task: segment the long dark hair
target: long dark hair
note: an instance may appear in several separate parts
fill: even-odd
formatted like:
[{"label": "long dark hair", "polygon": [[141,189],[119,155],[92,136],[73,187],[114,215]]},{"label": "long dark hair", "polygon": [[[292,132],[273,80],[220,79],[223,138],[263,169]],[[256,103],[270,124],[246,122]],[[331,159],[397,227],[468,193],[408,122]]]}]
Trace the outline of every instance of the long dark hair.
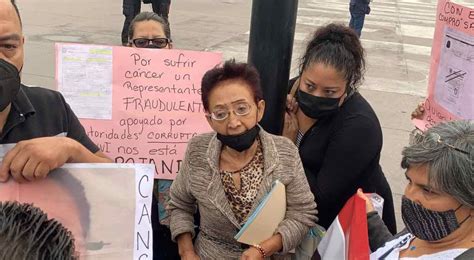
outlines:
[{"label": "long dark hair", "polygon": [[322,63],[333,67],[343,75],[348,83],[346,87],[355,90],[362,82],[365,69],[365,53],[360,41],[354,31],[348,27],[340,24],[331,23],[316,30],[311,40],[308,44],[304,55],[301,59],[300,66],[300,74],[310,66],[315,63]]}]

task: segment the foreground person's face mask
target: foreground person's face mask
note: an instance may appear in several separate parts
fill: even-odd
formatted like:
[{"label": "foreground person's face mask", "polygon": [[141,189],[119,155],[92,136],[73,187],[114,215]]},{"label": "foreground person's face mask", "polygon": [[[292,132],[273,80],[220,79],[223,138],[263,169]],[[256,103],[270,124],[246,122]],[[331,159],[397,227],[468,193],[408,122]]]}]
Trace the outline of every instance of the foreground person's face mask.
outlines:
[{"label": "foreground person's face mask", "polygon": [[19,72],[15,66],[4,60],[0,58],[0,111],[4,111],[7,106],[14,100],[20,88],[20,77]]},{"label": "foreground person's face mask", "polygon": [[316,119],[331,115],[338,112],[340,107],[339,106],[340,101],[342,97],[336,98],[331,98],[314,96],[303,91],[299,90],[296,93],[296,98],[298,102],[299,107],[305,115],[311,118]]},{"label": "foreground person's face mask", "polygon": [[402,198],[402,219],[409,232],[416,236],[418,238],[427,241],[435,241],[443,239],[459,228],[461,224],[471,216],[469,216],[459,224],[458,222],[455,213],[462,205],[459,206],[456,210],[440,211],[435,211],[425,208],[404,196]]}]

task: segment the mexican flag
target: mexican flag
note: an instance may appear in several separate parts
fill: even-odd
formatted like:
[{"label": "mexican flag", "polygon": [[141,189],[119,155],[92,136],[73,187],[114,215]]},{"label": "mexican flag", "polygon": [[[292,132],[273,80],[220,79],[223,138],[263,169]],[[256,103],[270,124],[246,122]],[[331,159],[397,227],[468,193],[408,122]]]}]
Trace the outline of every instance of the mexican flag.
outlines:
[{"label": "mexican flag", "polygon": [[365,201],[355,194],[347,202],[329,228],[318,246],[318,251],[322,259],[358,260],[369,259],[370,251],[369,247],[367,221]]}]

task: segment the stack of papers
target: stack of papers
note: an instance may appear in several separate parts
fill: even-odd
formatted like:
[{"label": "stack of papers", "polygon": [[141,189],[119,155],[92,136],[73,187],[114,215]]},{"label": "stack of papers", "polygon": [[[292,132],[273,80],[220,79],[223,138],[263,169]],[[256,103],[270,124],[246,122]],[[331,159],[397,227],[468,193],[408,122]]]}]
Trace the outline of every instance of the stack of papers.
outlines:
[{"label": "stack of papers", "polygon": [[248,219],[246,223],[235,237],[238,242],[250,245],[260,244],[262,242],[270,238],[274,233],[280,223],[284,219],[286,211],[286,197],[285,186],[280,181],[276,180],[271,190],[265,197]]}]

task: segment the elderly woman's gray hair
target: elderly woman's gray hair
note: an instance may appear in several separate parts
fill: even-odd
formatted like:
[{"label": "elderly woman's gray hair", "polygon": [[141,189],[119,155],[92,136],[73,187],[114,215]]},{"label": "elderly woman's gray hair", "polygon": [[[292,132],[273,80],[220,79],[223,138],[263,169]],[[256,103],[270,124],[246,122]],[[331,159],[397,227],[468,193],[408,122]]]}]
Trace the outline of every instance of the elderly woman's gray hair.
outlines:
[{"label": "elderly woman's gray hair", "polygon": [[413,165],[428,165],[429,185],[439,190],[450,195],[463,204],[474,209],[474,172],[473,168],[474,126],[474,121],[470,120],[460,120],[441,123],[427,130],[420,139],[403,150],[402,168],[406,169]]}]

